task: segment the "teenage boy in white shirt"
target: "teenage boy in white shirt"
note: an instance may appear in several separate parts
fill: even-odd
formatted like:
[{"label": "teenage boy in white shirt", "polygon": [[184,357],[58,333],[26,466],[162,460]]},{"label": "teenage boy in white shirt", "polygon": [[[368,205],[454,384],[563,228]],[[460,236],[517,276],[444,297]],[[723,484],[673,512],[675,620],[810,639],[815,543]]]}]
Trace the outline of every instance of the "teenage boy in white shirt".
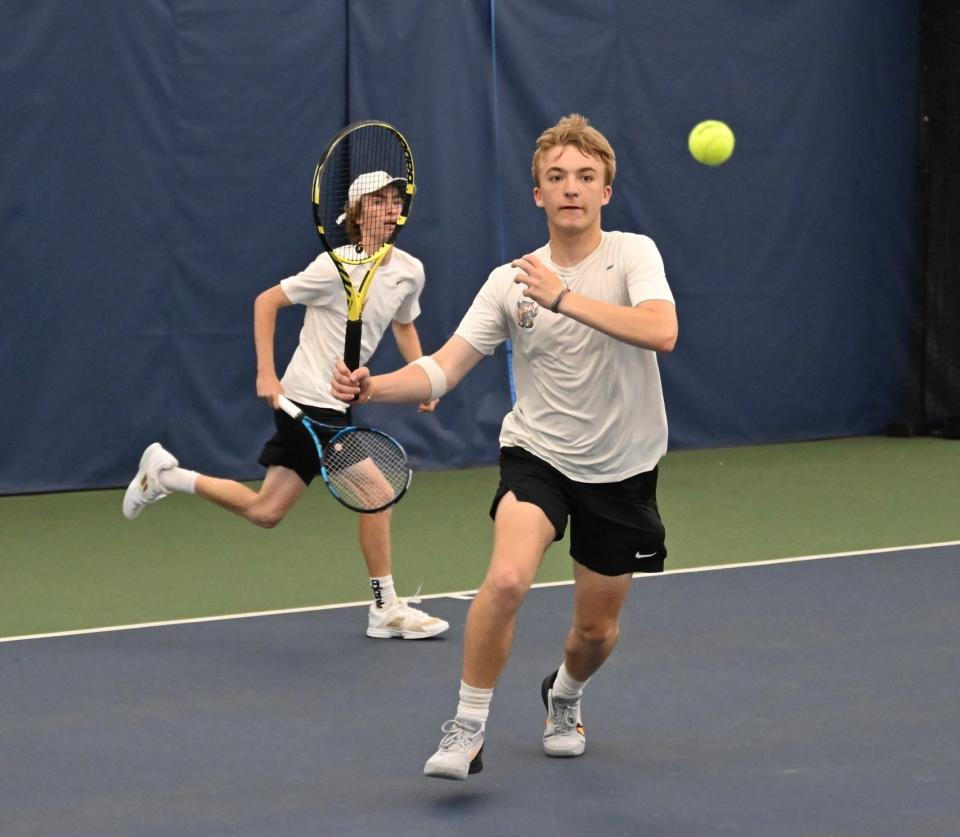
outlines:
[{"label": "teenage boy in white shirt", "polygon": [[350,373],[340,360],[336,367],[331,391],[345,402],[357,397],[390,403],[413,402],[439,397],[457,384],[475,364],[509,338],[512,342],[517,401],[501,427],[500,483],[493,502],[494,542],[488,571],[467,615],[459,701],[454,718],[443,725],[440,747],[424,766],[425,775],[459,780],[482,769],[483,737],[493,691],[511,649],[517,613],[549,545],[562,538],[569,517],[575,589],[572,623],[559,669],[545,677],[540,690],[548,715],[542,744],[548,756],[573,757],[584,752],[585,738],[580,709],[582,687],[609,656],[617,642],[619,616],[635,572],[662,572],[666,551],[664,529],[656,503],[657,465],[667,447],[667,424],[656,354],[673,350],[678,330],[674,301],[656,245],[646,236],[601,230],[601,210],[611,199],[616,157],[606,138],[575,113],[540,135],[532,164],[534,201],[545,211],[550,240],[545,246],[492,271],[454,335],[440,350],[390,374],[371,377],[366,367]]},{"label": "teenage boy in white shirt", "polygon": [[[262,527],[271,528],[280,523],[318,473],[319,461],[314,444],[302,426],[278,408],[278,398],[283,393],[310,416],[336,428],[350,423],[350,409],[331,395],[328,384],[330,359],[342,355],[347,317],[346,299],[338,271],[329,256],[323,252],[304,270],[258,295],[254,307],[254,332],[257,361],[257,392],[275,411],[276,433],[265,445],[258,461],[268,469],[258,492],[239,482],[205,475],[179,467],[178,460],[157,442],[147,447],[123,500],[123,513],[129,520],[137,517],[144,507],[176,491],[196,494]],[[369,360],[389,324],[404,360],[411,361],[423,355],[414,321],[420,312],[419,299],[425,280],[422,262],[395,246],[382,262],[364,307],[361,362]],[[380,513],[359,515],[359,539],[374,596],[368,612],[367,636],[378,638],[422,639],[447,631],[449,624],[409,605],[420,600],[398,598],[393,586],[389,509]],[[341,218],[355,246],[373,253],[392,232],[402,207],[402,180],[379,171],[359,175],[349,193],[356,196]],[[292,304],[303,304],[306,309],[299,343],[282,378],[278,380],[273,352],[277,311]],[[419,411],[433,412],[439,399],[423,398]],[[317,433],[325,444],[335,431]],[[365,271],[366,264],[351,269]]]}]

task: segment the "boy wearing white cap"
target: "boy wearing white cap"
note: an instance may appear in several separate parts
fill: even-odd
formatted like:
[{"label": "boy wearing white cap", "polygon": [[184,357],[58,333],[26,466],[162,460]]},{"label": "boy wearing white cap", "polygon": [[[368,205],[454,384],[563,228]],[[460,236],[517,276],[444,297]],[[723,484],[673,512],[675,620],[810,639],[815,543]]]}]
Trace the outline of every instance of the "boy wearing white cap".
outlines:
[{"label": "boy wearing white cap", "polygon": [[[146,449],[123,500],[123,514],[131,520],[145,507],[176,490],[201,496],[261,527],[271,528],[280,523],[320,470],[316,449],[297,422],[278,409],[278,397],[283,393],[312,417],[331,426],[345,426],[350,423],[350,408],[329,393],[330,368],[343,351],[348,308],[339,273],[325,251],[301,272],[260,293],[254,304],[254,333],[257,361],[257,394],[275,409],[276,433],[266,443],[258,461],[268,469],[258,492],[236,481],[203,475],[180,467],[176,458],[156,442]],[[423,356],[414,321],[420,312],[419,299],[425,280],[422,262],[394,246],[381,264],[365,303],[360,361],[366,364],[389,324],[401,354],[408,363]],[[389,510],[359,516],[359,537],[374,599],[369,609],[367,633],[370,637],[416,639],[434,636],[448,630],[449,624],[409,605],[418,599],[401,599],[394,592]],[[401,210],[404,180],[379,171],[359,175],[348,189],[349,205],[339,219],[356,250],[373,252],[392,234]],[[274,356],[274,337],[278,310],[294,303],[306,308],[299,343],[281,380],[277,377]],[[419,412],[433,412],[439,398],[420,403]],[[365,264],[350,269],[366,272]]]}]

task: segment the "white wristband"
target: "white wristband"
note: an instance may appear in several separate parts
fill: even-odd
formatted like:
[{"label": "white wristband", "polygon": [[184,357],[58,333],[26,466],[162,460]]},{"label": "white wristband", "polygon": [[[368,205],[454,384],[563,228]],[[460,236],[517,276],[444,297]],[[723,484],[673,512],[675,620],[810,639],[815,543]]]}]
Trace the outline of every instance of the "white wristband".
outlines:
[{"label": "white wristband", "polygon": [[430,396],[430,400],[441,398],[447,392],[447,381],[446,376],[439,364],[430,356],[425,355],[413,361],[409,365],[417,365],[422,368],[429,378],[431,389]]}]

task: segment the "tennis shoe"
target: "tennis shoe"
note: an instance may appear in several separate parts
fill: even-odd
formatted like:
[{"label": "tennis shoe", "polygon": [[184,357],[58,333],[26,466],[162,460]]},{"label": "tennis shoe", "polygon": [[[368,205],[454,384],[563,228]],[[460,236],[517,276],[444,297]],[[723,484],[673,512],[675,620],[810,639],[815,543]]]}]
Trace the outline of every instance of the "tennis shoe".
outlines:
[{"label": "tennis shoe", "polygon": [[543,736],[543,746],[545,754],[552,757],[578,757],[585,751],[585,729],[582,723],[580,710],[581,698],[563,698],[554,695],[552,688],[558,672],[555,671],[544,679],[541,686],[541,696],[547,711],[546,724]]},{"label": "tennis shoe", "polygon": [[374,638],[424,639],[438,635],[449,629],[449,623],[410,606],[410,603],[420,603],[420,599],[415,596],[407,599],[398,598],[393,603],[378,609],[374,603],[369,607],[367,636]]},{"label": "tennis shoe", "polygon": [[145,507],[167,496],[170,492],[164,489],[159,481],[159,472],[179,466],[178,460],[156,441],[147,447],[141,457],[137,474],[129,484],[123,499],[122,510],[124,517],[131,520],[137,517]]},{"label": "tennis shoe", "polygon": [[445,734],[440,743],[439,749],[426,761],[423,772],[425,776],[455,780],[464,780],[470,775],[481,772],[483,768],[482,757],[484,742],[482,722],[465,718],[455,718],[444,723],[441,728]]}]

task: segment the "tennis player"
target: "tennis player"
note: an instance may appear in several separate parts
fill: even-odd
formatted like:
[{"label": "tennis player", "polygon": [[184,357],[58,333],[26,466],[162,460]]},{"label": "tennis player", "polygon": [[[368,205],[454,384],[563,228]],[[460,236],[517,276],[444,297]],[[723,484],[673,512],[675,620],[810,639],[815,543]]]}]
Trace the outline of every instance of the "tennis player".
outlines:
[{"label": "tennis player", "polygon": [[[123,500],[123,513],[129,520],[138,516],[144,507],[176,491],[199,495],[261,527],[271,528],[279,524],[320,471],[316,448],[300,424],[278,409],[278,398],[282,393],[317,420],[336,427],[350,424],[350,409],[329,393],[330,360],[342,355],[347,316],[346,301],[339,275],[330,257],[324,252],[303,271],[258,295],[254,307],[254,332],[257,361],[256,393],[275,409],[276,434],[266,442],[258,461],[268,469],[258,492],[236,481],[206,476],[180,467],[177,459],[157,442],[147,447]],[[389,324],[403,359],[411,361],[423,355],[414,321],[420,312],[419,300],[425,281],[422,262],[395,246],[386,256],[371,287],[364,310],[361,361],[370,358]],[[368,613],[368,637],[418,639],[437,635],[447,630],[449,624],[409,605],[420,600],[398,598],[393,582],[390,528],[391,510],[359,516],[359,542],[368,570],[373,597]],[[379,171],[358,176],[361,187],[350,191],[358,197],[340,220],[356,245],[372,253],[391,235],[401,209],[403,180]],[[273,338],[279,309],[298,303],[306,307],[299,343],[281,381],[277,378]],[[439,399],[425,398],[419,412],[433,412]],[[326,444],[333,431],[320,440]]]},{"label": "tennis player", "polygon": [[601,210],[611,199],[616,157],[608,141],[579,114],[563,118],[539,137],[532,163],[534,202],[545,211],[549,240],[545,246],[493,270],[451,339],[438,351],[390,374],[371,377],[366,367],[352,373],[339,361],[331,390],[338,398],[407,403],[437,398],[457,385],[473,366],[507,339],[512,339],[517,401],[501,424],[500,483],[493,500],[494,544],[487,574],[469,610],[465,631],[463,669],[455,717],[443,724],[441,746],[425,764],[425,775],[459,780],[482,769],[481,752],[493,692],[511,649],[517,612],[551,543],[562,538],[569,519],[575,590],[572,620],[559,668],[545,676],[540,691],[547,713],[542,745],[547,756],[574,757],[585,752],[585,734],[581,716],[581,694],[586,683],[610,655],[618,639],[619,616],[635,572],[662,572],[666,554],[665,535],[656,500],[657,466],[667,446],[667,423],[656,354],[673,350],[679,332],[673,299],[659,252],[650,237],[601,229]]}]

